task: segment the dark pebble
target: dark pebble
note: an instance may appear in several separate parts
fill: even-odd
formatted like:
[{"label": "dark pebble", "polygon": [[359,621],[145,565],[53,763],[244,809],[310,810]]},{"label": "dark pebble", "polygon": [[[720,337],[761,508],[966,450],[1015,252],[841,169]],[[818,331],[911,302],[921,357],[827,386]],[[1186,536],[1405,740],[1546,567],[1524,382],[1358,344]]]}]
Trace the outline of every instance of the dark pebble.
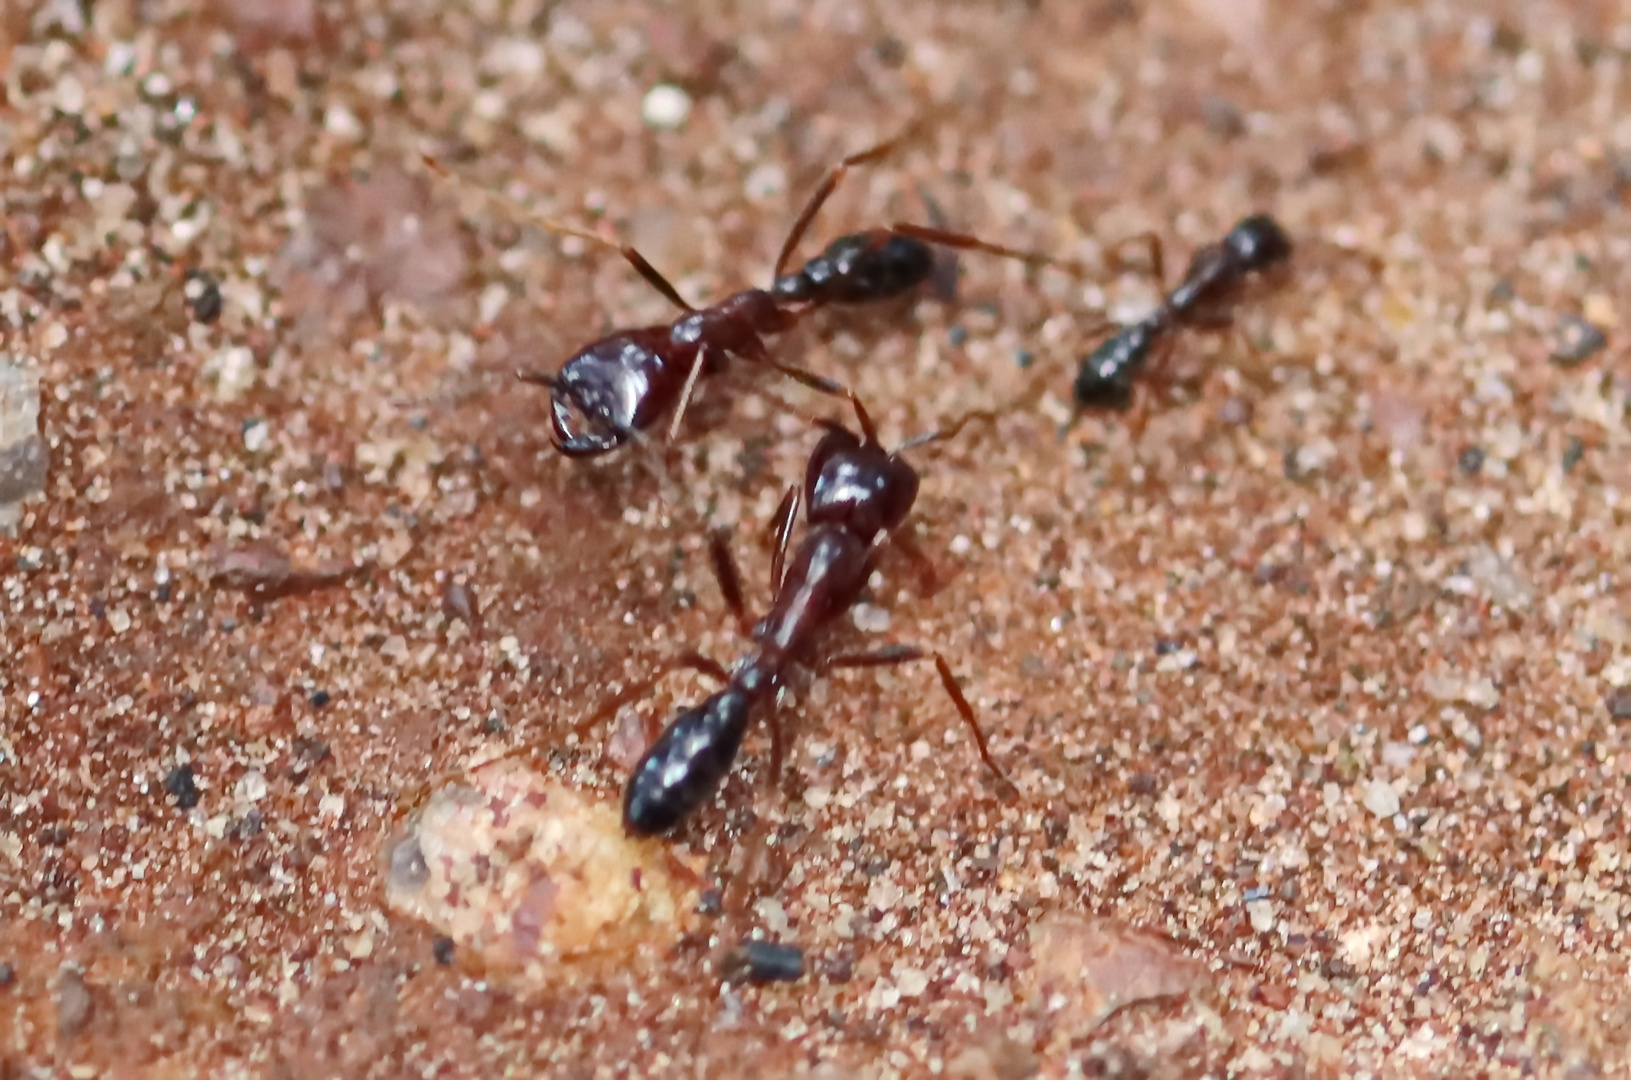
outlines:
[{"label": "dark pebble", "polygon": [[703,891],[699,896],[695,910],[697,914],[711,918],[721,916],[723,909],[723,899],[721,890],[716,888],[710,888]]},{"label": "dark pebble", "polygon": [[331,700],[331,696],[327,691],[319,689],[313,692],[310,696],[310,703],[313,708],[320,709],[328,705]]},{"label": "dark pebble", "polygon": [[1028,369],[1034,364],[1035,360],[1034,354],[1029,350],[1017,350],[1015,357],[1015,362],[1020,369]]},{"label": "dark pebble", "polygon": [[1200,108],[1203,123],[1210,134],[1221,139],[1232,140],[1246,133],[1247,127],[1240,108],[1224,97],[1214,94],[1208,94],[1201,99]]},{"label": "dark pebble", "polygon": [[1604,331],[1580,316],[1569,314],[1561,318],[1556,340],[1551,355],[1552,362],[1562,367],[1571,368],[1582,364],[1606,347],[1607,339]]},{"label": "dark pebble", "polygon": [[452,966],[456,955],[455,942],[449,937],[441,936],[434,939],[432,943],[432,953],[437,964],[441,966]]},{"label": "dark pebble", "polygon": [[16,978],[15,970],[12,964],[8,963],[0,963],[0,988],[8,987],[14,983]]},{"label": "dark pebble", "polygon": [[1470,476],[1480,472],[1485,460],[1485,453],[1480,447],[1470,446],[1463,449],[1458,458],[1458,466],[1463,473]]},{"label": "dark pebble", "polygon": [[187,286],[188,304],[194,319],[200,323],[212,324],[220,317],[223,307],[223,299],[218,283],[209,274],[195,273]]},{"label": "dark pebble", "polygon": [[949,328],[948,335],[949,343],[954,347],[960,347],[964,345],[968,338],[968,331],[962,325],[955,325]]},{"label": "dark pebble", "polygon": [[1153,775],[1146,773],[1136,773],[1129,779],[1129,788],[1132,793],[1145,796],[1153,794],[1158,790],[1158,781]]},{"label": "dark pebble", "polygon": [[164,780],[164,788],[176,798],[178,808],[189,811],[199,803],[201,795],[196,785],[193,771],[190,765],[181,765],[172,770]]},{"label": "dark pebble", "polygon": [[1617,721],[1631,720],[1631,689],[1617,689],[1606,698],[1606,704],[1611,718]]},{"label": "dark pebble", "polygon": [[1578,436],[1571,436],[1567,441],[1561,461],[1561,465],[1564,472],[1570,472],[1582,460],[1585,450],[1585,443]]},{"label": "dark pebble", "polygon": [[1174,639],[1157,639],[1154,645],[1154,651],[1157,656],[1165,656],[1173,654],[1179,651],[1182,647],[1182,643]]},{"label": "dark pebble", "polygon": [[779,981],[796,981],[804,976],[804,951],[796,946],[751,940],[743,943],[725,954],[721,964],[721,971],[724,981],[735,983],[747,982],[761,984]]},{"label": "dark pebble", "polygon": [[441,599],[443,613],[447,618],[460,620],[473,629],[479,616],[479,607],[470,586],[461,583],[449,582],[444,588]]}]

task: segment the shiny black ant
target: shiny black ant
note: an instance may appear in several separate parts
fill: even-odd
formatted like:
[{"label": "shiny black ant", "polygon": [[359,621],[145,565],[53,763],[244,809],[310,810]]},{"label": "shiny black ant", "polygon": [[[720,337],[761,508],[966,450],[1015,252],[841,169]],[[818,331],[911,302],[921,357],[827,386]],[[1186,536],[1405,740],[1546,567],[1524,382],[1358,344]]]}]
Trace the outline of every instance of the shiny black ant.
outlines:
[{"label": "shiny black ant", "polygon": [[[1291,239],[1281,225],[1270,215],[1259,213],[1241,219],[1221,241],[1196,250],[1181,281],[1148,317],[1127,326],[1100,344],[1081,362],[1072,390],[1076,414],[1095,409],[1124,410],[1131,406],[1136,379],[1149,365],[1158,348],[1166,349],[1179,329],[1216,329],[1232,325],[1231,307],[1249,275],[1269,271],[1288,261],[1292,253]],[[1149,240],[1155,278],[1164,281],[1159,241],[1150,236]]]},{"label": "shiny black ant", "polygon": [[[1084,268],[1071,261],[997,245],[973,236],[922,225],[900,223],[840,237],[798,269],[787,273],[787,265],[815,216],[849,170],[890,154],[909,133],[844,158],[830,169],[797,216],[776,259],[769,289],[744,289],[711,306],[696,309],[635,248],[540,217],[491,192],[480,192],[548,230],[616,250],[648,283],[683,312],[673,323],[617,331],[580,349],[554,374],[523,370],[517,376],[550,389],[552,442],[562,454],[575,457],[602,455],[641,437],[671,412],[670,439],[675,434],[700,376],[721,373],[731,355],[764,364],[820,393],[846,397],[847,388],[835,381],[771,358],[763,339],[792,330],[809,312],[831,305],[861,305],[895,298],[931,279],[936,267],[931,245],[980,251],[1037,266],[1050,265],[1083,274]],[[431,158],[425,163],[443,179],[449,175]]]},{"label": "shiny black ant", "polygon": [[[730,670],[693,652],[673,658],[659,674],[619,696],[601,715],[644,693],[673,669],[690,666],[724,683],[723,689],[678,714],[648,747],[628,779],[623,806],[624,828],[633,835],[658,835],[674,829],[714,794],[735,760],[753,713],[773,703],[790,667],[801,662],[821,670],[896,665],[932,657],[942,685],[974,735],[982,761],[1002,780],[1006,780],[990,753],[984,733],[942,654],[915,646],[893,645],[870,652],[820,655],[816,647],[820,636],[859,600],[884,542],[892,540],[922,567],[927,558],[898,530],[909,514],[919,490],[919,475],[901,455],[907,450],[954,436],[970,420],[991,418],[988,412],[969,413],[952,425],[911,440],[892,452],[883,448],[868,412],[850,393],[861,434],[833,421],[820,422],[827,431],[809,459],[803,485],[790,485],[774,518],[775,544],[771,569],[772,601],[769,612],[750,628],[738,573],[724,533],[710,537],[710,556],[726,602],[756,646]],[[772,775],[779,775],[782,758],[781,727],[771,715]],[[787,558],[802,497],[807,528],[803,539]]]}]

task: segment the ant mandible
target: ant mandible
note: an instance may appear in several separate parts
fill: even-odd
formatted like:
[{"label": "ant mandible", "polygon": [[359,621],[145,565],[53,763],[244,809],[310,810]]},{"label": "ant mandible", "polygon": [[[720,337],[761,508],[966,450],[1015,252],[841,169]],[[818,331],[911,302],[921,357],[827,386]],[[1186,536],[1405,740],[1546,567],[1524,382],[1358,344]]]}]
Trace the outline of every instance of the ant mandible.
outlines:
[{"label": "ant mandible", "polygon": [[[1081,362],[1072,390],[1076,415],[1092,409],[1126,410],[1131,404],[1138,375],[1147,368],[1158,348],[1166,349],[1179,329],[1213,329],[1232,325],[1232,305],[1250,274],[1266,272],[1286,262],[1292,254],[1292,242],[1284,229],[1272,216],[1260,212],[1241,219],[1220,242],[1205,245],[1195,252],[1183,277],[1150,315],[1125,327],[1099,345]],[[1160,243],[1152,235],[1148,239],[1156,280],[1164,280]]]},{"label": "ant mandible", "polygon": [[[724,683],[722,689],[677,715],[648,747],[628,779],[623,806],[624,829],[633,835],[650,836],[671,832],[715,793],[735,760],[752,715],[772,704],[791,666],[804,663],[819,670],[896,665],[932,657],[942,686],[972,731],[983,762],[1005,783],[973,710],[942,654],[911,645],[892,645],[870,652],[821,655],[816,648],[825,631],[860,599],[882,546],[892,538],[920,565],[926,558],[899,530],[909,514],[919,490],[919,473],[901,456],[905,451],[954,436],[968,421],[993,417],[989,412],[968,413],[949,426],[908,441],[894,451],[884,449],[866,409],[853,394],[846,394],[855,409],[860,435],[833,421],[820,421],[826,432],[808,461],[804,483],[789,487],[774,518],[775,544],[771,568],[772,600],[768,614],[750,627],[739,576],[724,533],[710,536],[710,556],[725,600],[755,647],[730,670],[693,652],[674,658],[656,675],[615,698],[597,717],[643,694],[676,667],[692,667]],[[783,753],[780,725],[771,714],[772,776],[779,775]],[[803,540],[787,558],[802,497],[806,527]]]},{"label": "ant mandible", "polygon": [[[980,251],[1037,266],[1052,266],[1083,275],[1087,269],[1074,261],[998,245],[973,236],[906,222],[840,237],[797,270],[786,272],[791,256],[820,209],[850,169],[873,162],[894,151],[913,131],[844,158],[830,169],[799,212],[775,261],[770,288],[743,289],[708,307],[694,308],[656,268],[634,248],[536,215],[493,192],[480,191],[547,230],[616,250],[647,282],[683,312],[674,322],[617,331],[580,349],[554,374],[523,370],[517,376],[550,389],[552,442],[561,454],[574,457],[601,455],[639,438],[671,412],[669,436],[674,437],[700,376],[721,372],[731,355],[762,364],[821,393],[846,397],[847,388],[835,381],[771,358],[763,339],[792,330],[808,313],[825,306],[866,304],[896,298],[928,280],[934,272],[933,245]],[[441,178],[452,179],[433,158],[424,161]]]}]

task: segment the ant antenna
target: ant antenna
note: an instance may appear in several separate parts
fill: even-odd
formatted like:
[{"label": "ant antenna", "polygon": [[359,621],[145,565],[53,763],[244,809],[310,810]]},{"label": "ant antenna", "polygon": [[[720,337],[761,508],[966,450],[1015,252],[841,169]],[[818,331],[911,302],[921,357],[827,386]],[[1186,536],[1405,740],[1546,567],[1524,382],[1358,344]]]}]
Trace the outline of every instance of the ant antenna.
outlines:
[{"label": "ant antenna", "polygon": [[688,313],[697,310],[682,297],[674,286],[634,248],[592,232],[572,227],[543,216],[506,194],[486,188],[452,174],[434,157],[421,153],[421,161],[438,180],[450,186],[470,192],[514,217],[531,223],[554,234],[568,236],[617,252],[651,285],[675,306]]}]

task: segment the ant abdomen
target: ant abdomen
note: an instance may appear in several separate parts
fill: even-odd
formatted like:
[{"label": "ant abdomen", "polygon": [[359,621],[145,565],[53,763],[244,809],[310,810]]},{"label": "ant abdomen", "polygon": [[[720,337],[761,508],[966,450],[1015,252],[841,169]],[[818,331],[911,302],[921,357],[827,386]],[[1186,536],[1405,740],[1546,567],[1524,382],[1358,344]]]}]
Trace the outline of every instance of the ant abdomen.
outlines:
[{"label": "ant abdomen", "polygon": [[1073,387],[1073,401],[1079,409],[1122,411],[1131,406],[1135,377],[1145,364],[1160,328],[1156,319],[1152,317],[1130,326],[1099,344],[1081,363]]},{"label": "ant abdomen", "polygon": [[625,793],[623,817],[625,830],[633,835],[651,836],[668,832],[712,797],[733,763],[746,730],[751,702],[739,690],[727,689],[680,713],[648,748],[631,775]]},{"label": "ant abdomen", "polygon": [[781,300],[827,304],[859,304],[891,299],[904,294],[926,282],[934,272],[935,260],[932,248],[922,240],[883,229],[839,237],[797,271],[777,279],[772,289]]}]

